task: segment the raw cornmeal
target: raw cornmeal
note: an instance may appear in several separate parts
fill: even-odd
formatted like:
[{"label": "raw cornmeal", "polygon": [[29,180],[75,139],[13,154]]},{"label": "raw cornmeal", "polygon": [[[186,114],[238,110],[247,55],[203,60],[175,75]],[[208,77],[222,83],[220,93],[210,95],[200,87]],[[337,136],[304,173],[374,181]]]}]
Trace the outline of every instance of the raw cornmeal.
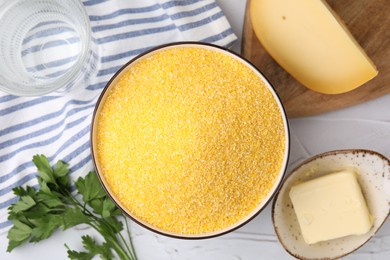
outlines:
[{"label": "raw cornmeal", "polygon": [[136,62],[131,69],[122,76],[118,82],[110,91],[98,118],[97,133],[97,150],[102,172],[112,191],[128,210],[137,218],[165,231],[184,234],[199,234],[218,230],[229,227],[250,214],[265,197],[273,186],[282,166],[285,142],[284,126],[280,110],[273,96],[258,76],[250,69],[230,56],[216,51],[193,47],[184,47],[162,50]]}]

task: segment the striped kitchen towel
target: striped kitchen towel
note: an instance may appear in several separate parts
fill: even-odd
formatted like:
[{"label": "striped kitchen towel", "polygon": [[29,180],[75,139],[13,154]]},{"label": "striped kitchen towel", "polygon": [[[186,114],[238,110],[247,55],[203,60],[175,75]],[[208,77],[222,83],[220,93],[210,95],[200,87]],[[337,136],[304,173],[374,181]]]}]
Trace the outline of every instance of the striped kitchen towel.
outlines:
[{"label": "striped kitchen towel", "polygon": [[12,192],[12,188],[21,185],[37,186],[36,171],[31,161],[34,154],[46,154],[53,165],[58,160],[63,160],[71,165],[71,175],[73,179],[84,175],[93,168],[91,157],[89,141],[89,135],[92,113],[97,100],[106,83],[117,70],[133,57],[157,45],[179,41],[199,41],[212,43],[222,46],[229,47],[236,41],[236,37],[220,8],[214,0],[186,0],[182,1],[166,0],[86,0],[82,1],[90,18],[94,38],[99,51],[97,70],[92,76],[88,84],[81,84],[74,86],[68,91],[59,91],[40,97],[17,97],[0,92],[0,233],[7,231],[11,224],[7,219],[7,209],[10,204],[16,202],[16,198]]}]

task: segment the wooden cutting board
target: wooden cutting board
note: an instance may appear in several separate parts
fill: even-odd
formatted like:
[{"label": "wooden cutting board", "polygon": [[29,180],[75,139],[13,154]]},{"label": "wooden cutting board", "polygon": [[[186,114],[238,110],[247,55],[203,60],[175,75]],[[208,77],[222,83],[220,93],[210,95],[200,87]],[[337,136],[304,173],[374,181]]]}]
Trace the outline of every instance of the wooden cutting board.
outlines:
[{"label": "wooden cutting board", "polygon": [[376,65],[379,72],[377,77],[356,89],[346,93],[334,95],[321,94],[310,90],[301,85],[279,66],[267,53],[261,45],[253,31],[250,19],[249,10],[250,0],[247,0],[247,4],[243,31],[242,50],[242,55],[249,60],[262,71],[274,86],[281,99],[290,118],[312,115],[330,111],[358,104],[384,95],[390,93],[390,0],[327,0],[328,3],[338,15],[342,18],[349,29],[356,39]]}]

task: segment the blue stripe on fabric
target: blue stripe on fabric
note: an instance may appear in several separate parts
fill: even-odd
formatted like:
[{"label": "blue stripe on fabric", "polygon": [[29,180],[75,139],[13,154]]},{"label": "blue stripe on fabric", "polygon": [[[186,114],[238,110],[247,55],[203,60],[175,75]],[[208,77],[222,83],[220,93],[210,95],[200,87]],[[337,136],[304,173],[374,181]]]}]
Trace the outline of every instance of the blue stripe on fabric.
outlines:
[{"label": "blue stripe on fabric", "polygon": [[[59,153],[77,141],[81,140],[84,136],[89,135],[90,130],[90,126],[88,124],[88,126],[84,128],[70,138],[62,145],[58,148],[54,155],[50,157],[50,161],[51,161],[56,157],[57,157]],[[69,161],[73,158],[76,157],[84,151],[90,148],[89,143],[91,142],[88,140],[83,144],[67,155],[62,158],[65,161]]]},{"label": "blue stripe on fabric", "polygon": [[0,182],[3,182],[9,179],[20,172],[32,166],[32,162],[27,162],[22,164],[21,164],[16,168],[10,172],[2,176],[1,177],[2,181]]},{"label": "blue stripe on fabric", "polygon": [[0,209],[6,208],[10,206],[12,204],[17,202],[18,200],[19,199],[15,196],[16,197],[12,197],[11,199],[0,203]]},{"label": "blue stripe on fabric", "polygon": [[171,24],[166,26],[154,28],[145,29],[127,32],[108,36],[97,39],[97,42],[100,44],[116,41],[131,38],[152,34],[164,32],[177,29],[175,25]]},{"label": "blue stripe on fabric", "polygon": [[160,5],[159,4],[155,4],[153,5],[144,7],[134,8],[129,8],[121,9],[117,11],[113,12],[109,14],[97,16],[93,15],[89,16],[90,21],[100,21],[115,18],[122,15],[129,14],[133,14],[144,13],[154,11],[160,9]]},{"label": "blue stripe on fabric", "polygon": [[23,44],[25,44],[37,38],[41,38],[58,34],[66,32],[73,32],[75,31],[68,27],[57,27],[55,28],[51,28],[40,31],[30,36],[25,38],[22,43]]},{"label": "blue stripe on fabric", "polygon": [[73,56],[72,56],[65,58],[57,60],[56,60],[42,64],[37,65],[33,67],[30,67],[26,68],[28,72],[29,71],[39,71],[51,68],[62,66],[72,62],[78,59],[80,57],[77,55]]},{"label": "blue stripe on fabric", "polygon": [[101,62],[104,63],[114,61],[125,58],[136,56],[148,50],[154,46],[150,46],[152,47],[149,47],[138,49],[128,51],[113,55],[106,56],[101,58]]},{"label": "blue stripe on fabric", "polygon": [[122,66],[122,65],[118,66],[117,66],[105,69],[99,70],[98,74],[96,75],[99,77],[111,74],[113,74],[119,70]]},{"label": "blue stripe on fabric", "polygon": [[0,110],[0,116],[2,116],[16,111],[19,110],[29,107],[46,102],[56,99],[61,98],[58,96],[41,96],[43,97],[35,98],[33,99],[16,105]]},{"label": "blue stripe on fabric", "polygon": [[10,95],[7,95],[0,97],[0,103],[8,102],[9,101],[19,98],[18,96]]},{"label": "blue stripe on fabric", "polygon": [[[90,149],[90,142],[89,140],[87,141],[70,153],[62,158],[63,161],[68,162],[72,159],[78,156],[85,151],[89,149]],[[90,128],[87,128],[86,131],[81,131],[76,135],[72,139],[76,138],[79,140],[86,135],[89,135],[89,132]],[[62,149],[58,149],[58,150],[55,155],[57,156],[59,152],[66,148],[65,144],[64,146],[63,144]],[[78,169],[82,167],[83,166],[79,166],[79,168],[75,168],[73,165],[72,170],[73,171],[78,170]],[[72,144],[75,140],[72,140],[72,143],[68,144],[68,145]]]},{"label": "blue stripe on fabric", "polygon": [[161,6],[165,9],[167,9],[173,7],[182,6],[186,6],[194,4],[200,2],[200,0],[184,0],[186,1],[180,0],[175,0],[173,1],[167,2],[162,4]]},{"label": "blue stripe on fabric", "polygon": [[166,20],[170,18],[167,14],[157,16],[153,17],[131,19],[112,24],[101,25],[92,27],[92,31],[95,32],[107,30],[114,29],[131,25],[136,25],[143,24],[160,22]]},{"label": "blue stripe on fabric", "polygon": [[[11,192],[14,187],[20,186],[24,184],[37,176],[36,172],[28,174],[21,179],[14,183],[2,189],[0,189],[0,196],[2,196],[7,193]],[[90,148],[89,141],[87,141],[62,159],[65,163],[69,161],[76,156],[80,154],[86,150]],[[88,155],[86,159],[83,160],[72,167],[70,168],[72,172],[76,171],[82,167],[92,159],[91,155]],[[6,201],[2,203],[0,203],[0,209],[7,204]],[[28,163],[29,168],[31,167],[35,167],[35,165],[31,162]],[[50,156],[52,157],[48,158],[49,162],[53,161],[54,156]],[[75,135],[75,137],[80,137],[79,135]],[[58,149],[57,154],[59,151],[63,151]],[[81,163],[84,162],[84,164]]]},{"label": "blue stripe on fabric", "polygon": [[30,31],[40,27],[42,27],[46,25],[55,24],[60,24],[64,23],[62,21],[58,21],[54,20],[55,21],[49,21],[41,22],[36,25],[30,29]]},{"label": "blue stripe on fabric", "polygon": [[101,89],[105,87],[107,83],[107,81],[103,81],[105,82],[102,82],[90,85],[85,89],[92,91],[93,91]]},{"label": "blue stripe on fabric", "polygon": [[[10,139],[2,143],[0,143],[0,147],[4,147],[11,146],[29,139],[32,138],[46,134],[52,131],[57,129],[65,124],[65,120],[61,120],[61,121],[46,127],[30,133],[17,137],[13,139]],[[88,116],[85,116],[75,121],[74,123],[79,123],[85,120]],[[67,115],[64,117],[66,118],[69,116]],[[87,108],[89,108],[94,106],[90,106]],[[71,124],[69,127],[72,128]]]},{"label": "blue stripe on fabric", "polygon": [[228,49],[229,49],[234,45],[235,41],[234,39],[233,41],[231,41],[227,43],[222,47],[224,47]]},{"label": "blue stripe on fabric", "polygon": [[[89,125],[88,127],[83,129],[73,136],[72,136],[61,146],[57,149],[53,156],[49,158],[49,161],[53,160],[59,153],[87,134],[89,133]],[[3,182],[11,178],[18,173],[24,170],[33,166],[32,162],[30,161],[31,162],[27,162],[20,165],[15,169],[3,176],[1,176],[1,182]],[[65,159],[70,161],[70,159],[68,159],[73,157],[71,156],[77,156],[77,154],[81,153],[81,149],[86,149],[82,148],[85,146],[79,146],[74,152],[70,153],[67,157],[63,158],[65,162]],[[89,140],[88,143],[89,145]]]},{"label": "blue stripe on fabric", "polygon": [[[169,17],[169,16],[165,14],[158,17],[141,19],[134,19],[121,22],[115,24],[105,25],[98,26],[92,27],[92,31],[96,32],[99,31],[107,30],[125,26],[130,25],[146,23],[158,22],[167,19],[171,18],[172,20],[179,19],[186,16],[195,15],[201,12],[188,11],[190,12],[184,12],[175,14]],[[36,45],[22,51],[22,56],[26,56],[26,55],[47,49],[64,45],[76,43],[80,42],[79,37],[71,37],[65,41],[61,40],[49,42],[43,46],[41,45]],[[191,28],[197,27],[195,23],[192,24],[184,25],[179,28],[185,29],[186,27]],[[44,69],[44,65],[39,65],[39,68],[36,70],[40,70]],[[217,5],[214,3],[208,6],[214,7]],[[204,23],[198,22],[200,26],[208,22]],[[203,7],[198,9],[199,11],[205,8]]]},{"label": "blue stripe on fabric", "polygon": [[[19,186],[30,180],[36,176],[36,173],[30,173],[22,178],[23,182],[19,180],[19,181],[8,186],[0,190],[0,196],[1,196],[11,191],[15,187]],[[86,150],[90,148],[89,141],[89,140],[80,146],[62,159],[65,161],[69,161],[76,156],[77,156]],[[87,127],[75,135],[70,138],[67,142],[68,146],[70,145],[77,140],[78,140],[84,136],[89,133],[89,127]],[[53,158],[58,155],[59,152],[63,151],[63,149],[67,147],[64,143],[61,147],[61,148],[57,150],[55,154],[49,158],[48,159],[49,161],[53,161]],[[23,165],[23,169],[29,168],[31,167],[35,167],[32,161],[28,162]],[[86,129],[87,131],[84,130]]]},{"label": "blue stripe on fabric", "polygon": [[[129,8],[121,9],[112,13],[104,15],[98,15],[100,16],[93,15],[89,16],[90,21],[100,21],[115,18],[122,15],[129,14],[137,14],[147,12],[155,11],[161,8],[166,9],[173,7],[180,6],[186,6],[201,2],[198,0],[187,0],[185,1],[173,1],[165,3],[161,5],[159,4],[155,4],[150,6],[134,8]],[[185,17],[190,16],[196,15],[213,8],[219,6],[214,2],[213,2],[203,7],[198,8],[191,11],[185,11],[180,14],[172,15],[177,19]]]},{"label": "blue stripe on fabric", "polygon": [[87,0],[89,1],[84,1],[83,4],[85,6],[90,6],[99,4],[108,1],[106,0]]},{"label": "blue stripe on fabric", "polygon": [[6,187],[2,189],[0,189],[0,196],[2,196],[7,193],[12,192],[13,188],[20,186],[33,179],[36,177],[36,174],[29,174],[31,175],[27,175],[17,181],[13,183],[9,186]]},{"label": "blue stripe on fabric", "polygon": [[[0,223],[0,229],[3,229],[8,227],[12,225],[12,222],[8,220],[7,221]],[[12,204],[17,202],[17,198],[15,196],[15,202],[12,202]]]},{"label": "blue stripe on fabric", "polygon": [[69,69],[64,69],[66,70],[60,70],[53,73],[51,73],[44,76],[47,78],[55,78],[63,75],[69,71]]},{"label": "blue stripe on fabric", "polygon": [[198,21],[182,25],[181,25],[177,27],[180,31],[184,31],[198,27],[211,23],[220,18],[224,17],[224,14],[221,12],[219,12],[211,16]]},{"label": "blue stripe on fabric", "polygon": [[[93,27],[94,31],[116,28],[119,26],[123,26],[131,24],[144,23],[160,21],[169,17],[165,14],[156,18],[150,18],[130,20],[118,23],[119,24],[105,25]],[[207,5],[191,11],[183,12],[172,15],[170,19],[177,19],[188,16],[192,15],[196,15],[202,12],[205,12],[217,6],[215,2]],[[180,26],[179,29],[183,30],[187,30],[193,28],[212,22],[206,18],[200,21]],[[47,45],[47,48],[57,46],[61,43],[57,41]],[[27,51],[36,51],[40,50],[40,46],[34,46]],[[222,12],[221,14],[212,16],[211,19],[218,19],[219,15],[223,16]],[[80,39],[76,38],[70,40],[73,42],[77,42]],[[43,66],[39,66],[39,69],[43,69]],[[26,50],[21,53],[26,54]],[[104,42],[104,40],[100,40],[100,42]],[[63,74],[62,72],[59,74]],[[58,73],[55,75],[59,75]],[[110,37],[112,36],[107,36]]]},{"label": "blue stripe on fabric", "polygon": [[[116,24],[106,25],[102,25],[91,27],[94,32],[111,29],[133,24],[138,24],[156,22],[164,20],[169,17],[165,14],[158,17],[152,18],[137,19],[133,19],[121,22]],[[218,6],[214,1],[213,3],[207,5],[196,9],[191,11],[186,11],[171,15],[170,18],[173,20],[179,19],[184,17],[193,16],[209,10]],[[91,19],[96,19],[98,20],[111,18],[125,13],[137,13],[143,11],[148,11],[156,9],[160,5],[154,5],[150,7],[123,9],[106,16],[98,18],[96,17]],[[63,41],[54,41],[46,45],[45,44],[45,49],[48,48],[62,45],[67,43]],[[23,51],[21,55],[26,55],[27,53],[34,52],[41,50],[41,46],[35,46]],[[79,41],[78,37],[74,37],[69,39],[69,43],[74,43]],[[197,27],[196,24],[189,24],[186,28],[192,28]],[[62,30],[48,32],[51,34],[62,33]],[[56,30],[56,28],[51,28],[50,30]],[[186,25],[181,27],[185,29]],[[207,24],[205,23],[199,25]]]},{"label": "blue stripe on fabric", "polygon": [[145,35],[153,34],[173,30],[177,28],[178,28],[182,31],[188,30],[191,29],[202,26],[206,24],[210,23],[223,17],[223,12],[219,12],[209,17],[196,22],[185,24],[178,27],[177,27],[173,24],[161,27],[155,28],[151,28],[133,31],[123,33],[119,34],[110,35],[108,36],[96,39],[97,43],[101,44],[120,40],[137,37]]},{"label": "blue stripe on fabric", "polygon": [[207,42],[211,43],[225,38],[230,35],[234,34],[231,28],[230,28],[226,30],[221,33],[217,34],[213,36],[208,37],[201,40],[199,40],[203,42]]},{"label": "blue stripe on fabric", "polygon": [[[21,147],[17,149],[12,152],[0,156],[0,162],[4,162],[4,161],[8,160],[16,155],[21,152],[29,149],[39,147],[53,143],[59,139],[64,133],[64,131],[61,131],[60,133],[50,138],[45,140],[32,143],[29,144]],[[66,130],[70,129],[76,125],[78,124],[73,124],[73,122],[66,124],[66,127],[65,125],[64,130]],[[89,124],[88,127],[89,129]]]},{"label": "blue stripe on fabric", "polygon": [[[71,172],[74,172],[81,168],[88,163],[92,161],[92,156],[90,153],[89,155],[78,163],[74,165],[71,167],[70,168]],[[89,143],[88,141],[88,145],[87,150],[89,147]],[[91,172],[94,169],[90,169]]]},{"label": "blue stripe on fabric", "polygon": [[62,40],[55,40],[46,42],[44,45],[36,45],[26,49],[21,52],[22,56],[23,57],[27,55],[28,54],[33,53],[47,49],[64,45],[66,45],[80,42],[80,39],[77,37],[70,37],[70,38]]},{"label": "blue stripe on fabric", "polygon": [[171,20],[175,20],[187,17],[195,16],[206,12],[218,7],[218,5],[214,2],[209,4],[208,4],[199,8],[189,11],[185,11],[177,13],[170,15]]},{"label": "blue stripe on fabric", "polygon": [[158,16],[152,17],[132,19],[127,20],[112,24],[101,25],[95,26],[92,27],[92,31],[95,32],[113,29],[115,29],[126,26],[131,25],[144,24],[151,23],[160,22],[164,20],[170,19],[174,20],[181,19],[185,17],[195,16],[200,14],[211,10],[219,6],[214,2],[213,3],[203,6],[194,10],[181,12],[171,15],[163,14]]},{"label": "blue stripe on fabric", "polygon": [[[56,117],[62,115],[69,105],[83,105],[88,104],[92,101],[85,101],[71,100],[69,101],[63,105],[61,109],[55,112],[48,114],[42,116],[16,125],[0,130],[0,136],[6,135],[6,134],[20,130],[37,124],[51,119]],[[83,108],[76,108],[67,112],[66,116],[69,116],[74,114],[80,110],[78,109],[83,110]],[[1,176],[0,179],[1,181]]]},{"label": "blue stripe on fabric", "polygon": [[53,124],[45,128],[29,133],[25,135],[20,136],[13,139],[8,139],[8,140],[1,143],[0,144],[0,148],[10,146],[29,139],[35,137],[45,134],[51,131],[56,129],[64,124],[64,122],[62,119],[61,121],[55,124]]}]

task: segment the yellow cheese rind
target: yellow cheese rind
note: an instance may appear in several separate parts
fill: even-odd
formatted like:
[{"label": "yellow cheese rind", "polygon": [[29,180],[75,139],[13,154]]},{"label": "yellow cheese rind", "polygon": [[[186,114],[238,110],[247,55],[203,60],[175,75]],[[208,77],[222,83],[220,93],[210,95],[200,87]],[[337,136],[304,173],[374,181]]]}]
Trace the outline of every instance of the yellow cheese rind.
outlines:
[{"label": "yellow cheese rind", "polygon": [[371,228],[372,224],[372,220],[365,200],[355,174],[353,171],[343,171],[331,174],[296,185],[291,188],[289,195],[293,205],[301,230],[304,239],[306,243],[310,244],[351,235],[359,235],[367,233]]},{"label": "yellow cheese rind", "polygon": [[329,6],[323,1],[291,0],[252,0],[250,8],[251,20],[255,34],[269,54],[289,73],[302,84],[308,88],[321,93],[332,94],[343,93],[355,89],[373,78],[378,74],[376,67],[339,18],[335,16]]}]

